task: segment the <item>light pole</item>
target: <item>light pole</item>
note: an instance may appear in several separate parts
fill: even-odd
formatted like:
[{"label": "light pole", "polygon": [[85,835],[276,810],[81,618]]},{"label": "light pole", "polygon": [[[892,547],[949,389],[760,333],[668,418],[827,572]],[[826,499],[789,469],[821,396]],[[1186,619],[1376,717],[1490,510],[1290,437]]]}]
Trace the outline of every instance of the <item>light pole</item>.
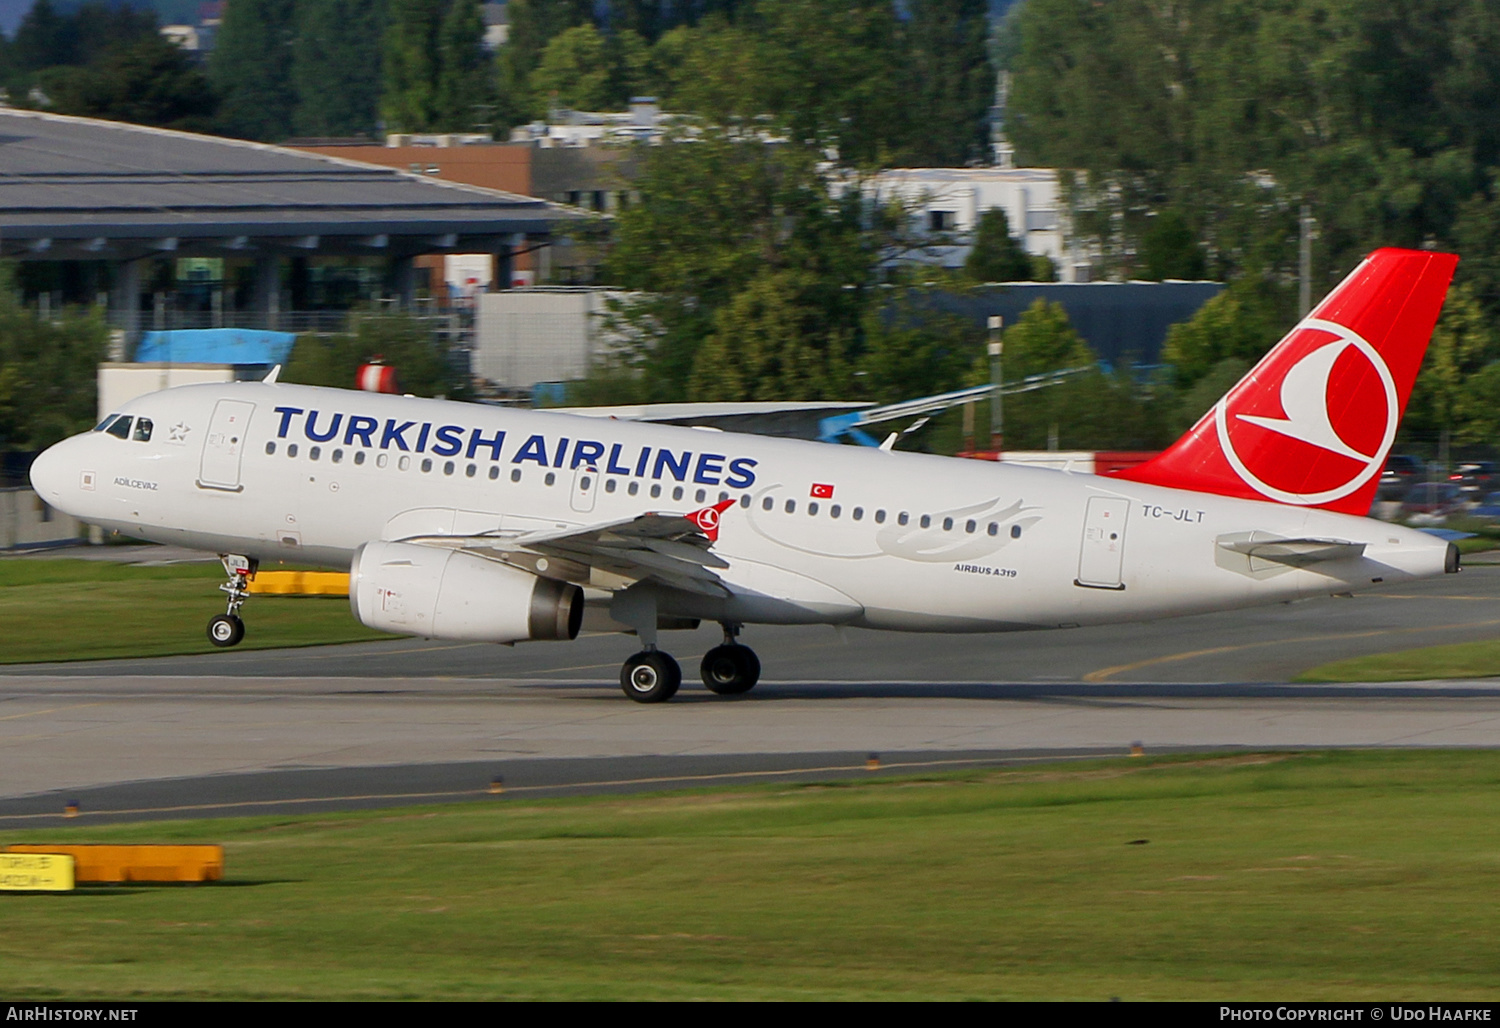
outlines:
[{"label": "light pole", "polygon": [[1001,335],[1003,327],[1003,317],[996,315],[988,317],[989,340],[988,345],[992,389],[990,406],[991,414],[991,448],[995,450],[998,456],[1003,447],[1003,432],[1002,363],[1003,343]]}]

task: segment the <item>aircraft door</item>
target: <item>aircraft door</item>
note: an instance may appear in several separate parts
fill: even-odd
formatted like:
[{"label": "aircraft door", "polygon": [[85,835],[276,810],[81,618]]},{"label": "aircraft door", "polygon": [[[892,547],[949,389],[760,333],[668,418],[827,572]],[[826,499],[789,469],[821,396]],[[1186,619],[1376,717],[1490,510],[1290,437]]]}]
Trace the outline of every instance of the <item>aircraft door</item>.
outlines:
[{"label": "aircraft door", "polygon": [[1121,576],[1126,523],[1129,509],[1129,500],[1119,497],[1091,497],[1088,502],[1082,541],[1078,575],[1074,584],[1083,587],[1119,590],[1125,589]]},{"label": "aircraft door", "polygon": [[574,473],[571,495],[571,506],[574,511],[586,513],[594,510],[596,495],[600,488],[600,476],[595,466],[580,466]]},{"label": "aircraft door", "polygon": [[241,462],[249,422],[255,406],[252,402],[237,400],[220,400],[216,405],[205,438],[197,484],[201,487],[239,492],[242,488],[240,480]]}]

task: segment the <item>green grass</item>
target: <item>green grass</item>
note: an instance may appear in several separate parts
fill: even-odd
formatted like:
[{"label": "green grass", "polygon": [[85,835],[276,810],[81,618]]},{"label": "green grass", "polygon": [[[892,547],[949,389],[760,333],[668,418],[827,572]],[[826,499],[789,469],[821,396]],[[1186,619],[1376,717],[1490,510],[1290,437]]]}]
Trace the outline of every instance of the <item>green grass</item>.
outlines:
[{"label": "green grass", "polygon": [[[147,567],[110,562],[61,559],[0,559],[0,664],[211,652],[204,630],[211,615],[224,612],[224,594],[216,589],[225,576],[217,563]],[[287,597],[255,595],[247,602],[248,629],[241,648],[256,649],[390,638],[361,626],[352,616],[347,599],[331,597]]]},{"label": "green grass", "polygon": [[205,841],[226,845],[227,883],[200,887],[96,887],[72,895],[1,895],[0,966],[7,995],[31,998],[684,999],[1413,999],[1492,1000],[1500,996],[1500,752],[1337,752],[1079,763],[931,778],[542,801],[507,795],[484,803],[327,815],[6,832],[4,841]]},{"label": "green grass", "polygon": [[1477,641],[1411,649],[1390,653],[1354,657],[1320,665],[1298,675],[1293,681],[1304,683],[1379,682],[1492,677],[1500,676],[1500,639]]}]

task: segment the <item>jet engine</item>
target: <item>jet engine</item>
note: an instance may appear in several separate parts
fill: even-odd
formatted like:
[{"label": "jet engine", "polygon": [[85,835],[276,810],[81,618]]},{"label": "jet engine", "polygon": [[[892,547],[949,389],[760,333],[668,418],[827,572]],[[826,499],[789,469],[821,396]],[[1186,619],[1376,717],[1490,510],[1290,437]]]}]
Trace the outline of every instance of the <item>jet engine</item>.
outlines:
[{"label": "jet engine", "polygon": [[349,593],[352,612],[364,625],[383,631],[433,638],[504,643],[532,640],[574,639],[578,634],[584,611],[583,592],[577,585],[545,578],[459,550],[396,542],[369,542],[357,549],[351,566]]}]

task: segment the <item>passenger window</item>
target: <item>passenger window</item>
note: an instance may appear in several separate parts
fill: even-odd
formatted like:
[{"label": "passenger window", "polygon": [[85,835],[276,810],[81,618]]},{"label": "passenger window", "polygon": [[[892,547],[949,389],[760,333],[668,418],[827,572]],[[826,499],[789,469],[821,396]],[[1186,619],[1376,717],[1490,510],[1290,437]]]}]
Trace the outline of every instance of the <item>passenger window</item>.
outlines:
[{"label": "passenger window", "polygon": [[273,455],[276,451],[276,444],[273,440],[266,444],[265,451],[266,455]]},{"label": "passenger window", "polygon": [[926,529],[930,527],[931,523],[931,516],[925,514],[921,516],[919,524],[922,529]]},{"label": "passenger window", "polygon": [[972,534],[977,530],[977,522],[973,520],[967,520],[965,529],[967,533]]},{"label": "passenger window", "polygon": [[841,513],[841,505],[833,505],[830,509],[830,516],[836,519],[840,517]]},{"label": "passenger window", "polygon": [[388,455],[383,453],[377,455],[376,460],[376,466],[379,468],[385,468],[388,463]]},{"label": "passenger window", "polygon": [[454,461],[446,461],[444,465],[443,473],[448,476],[454,475],[456,466]]},{"label": "passenger window", "polygon": [[104,430],[106,433],[123,440],[128,439],[132,422],[132,418],[128,416],[120,416]]},{"label": "passenger window", "polygon": [[500,469],[498,465],[492,465],[489,470],[488,476],[491,481],[499,480]]},{"label": "passenger window", "polygon": [[1016,539],[1021,538],[1022,530],[1020,525],[1012,525],[1010,532],[1011,538]]},{"label": "passenger window", "polygon": [[909,513],[903,511],[898,516],[897,520],[899,525],[906,526],[909,522]]},{"label": "passenger window", "polygon": [[522,478],[522,471],[518,468],[512,470],[510,477],[510,480],[514,483],[519,483]]},{"label": "passenger window", "polygon": [[310,460],[315,461],[319,460],[321,455],[321,448],[318,446],[311,446],[309,453]]},{"label": "passenger window", "polygon": [[355,453],[353,460],[355,465],[361,465],[365,462],[366,456],[365,451],[361,450]]},{"label": "passenger window", "polygon": [[819,510],[819,504],[815,502],[810,502],[808,506],[808,514],[811,516],[815,516]]},{"label": "passenger window", "polygon": [[344,451],[341,449],[335,449],[331,455],[332,462],[336,464],[342,462]]},{"label": "passenger window", "polygon": [[402,455],[398,461],[398,470],[403,471],[403,472],[409,470],[411,465],[411,458],[406,455]]},{"label": "passenger window", "polygon": [[878,509],[875,514],[874,519],[877,524],[883,524],[886,518],[886,512],[882,509]]},{"label": "passenger window", "polygon": [[678,486],[673,488],[672,499],[675,501],[681,500],[684,494],[684,489],[680,486]]},{"label": "passenger window", "polygon": [[706,501],[706,491],[702,489],[696,490],[695,498],[695,502],[702,503]]},{"label": "passenger window", "polygon": [[556,480],[556,475],[552,472],[548,472],[544,478],[544,485],[549,487],[554,485]]},{"label": "passenger window", "polygon": [[424,458],[421,463],[420,470],[424,473],[430,473],[433,466],[433,461],[429,458]]},{"label": "passenger window", "polygon": [[993,537],[998,534],[998,523],[991,522],[988,527],[988,534]]},{"label": "passenger window", "polygon": [[739,504],[741,508],[748,509],[751,504],[751,498],[749,494],[743,494],[740,499]]},{"label": "passenger window", "polygon": [[629,495],[634,496],[638,494],[639,490],[639,482],[631,481],[628,486],[627,491]]},{"label": "passenger window", "polygon": [[298,444],[293,443],[287,445],[287,454],[289,458],[295,458],[298,453]]},{"label": "passenger window", "polygon": [[788,499],[785,503],[784,508],[785,512],[789,514],[794,513],[796,509],[796,501],[792,499]]},{"label": "passenger window", "polygon": [[592,482],[592,478],[586,474],[580,479],[579,484],[580,492],[586,492],[591,488]]},{"label": "passenger window", "polygon": [[718,497],[718,502],[724,502],[730,498],[728,493],[721,491]]},{"label": "passenger window", "polygon": [[774,506],[774,499],[768,495],[762,500],[762,508],[766,511],[771,511]]},{"label": "passenger window", "polygon": [[945,517],[942,524],[943,531],[952,531],[954,524],[954,519],[950,517]]},{"label": "passenger window", "polygon": [[613,494],[617,488],[617,480],[612,478],[606,481],[605,492]]},{"label": "passenger window", "polygon": [[650,494],[651,498],[659,498],[661,494],[661,486],[658,484],[653,484],[650,489]]},{"label": "passenger window", "polygon": [[133,437],[135,441],[145,442],[149,442],[152,436],[153,424],[151,420],[143,417],[136,419]]}]

